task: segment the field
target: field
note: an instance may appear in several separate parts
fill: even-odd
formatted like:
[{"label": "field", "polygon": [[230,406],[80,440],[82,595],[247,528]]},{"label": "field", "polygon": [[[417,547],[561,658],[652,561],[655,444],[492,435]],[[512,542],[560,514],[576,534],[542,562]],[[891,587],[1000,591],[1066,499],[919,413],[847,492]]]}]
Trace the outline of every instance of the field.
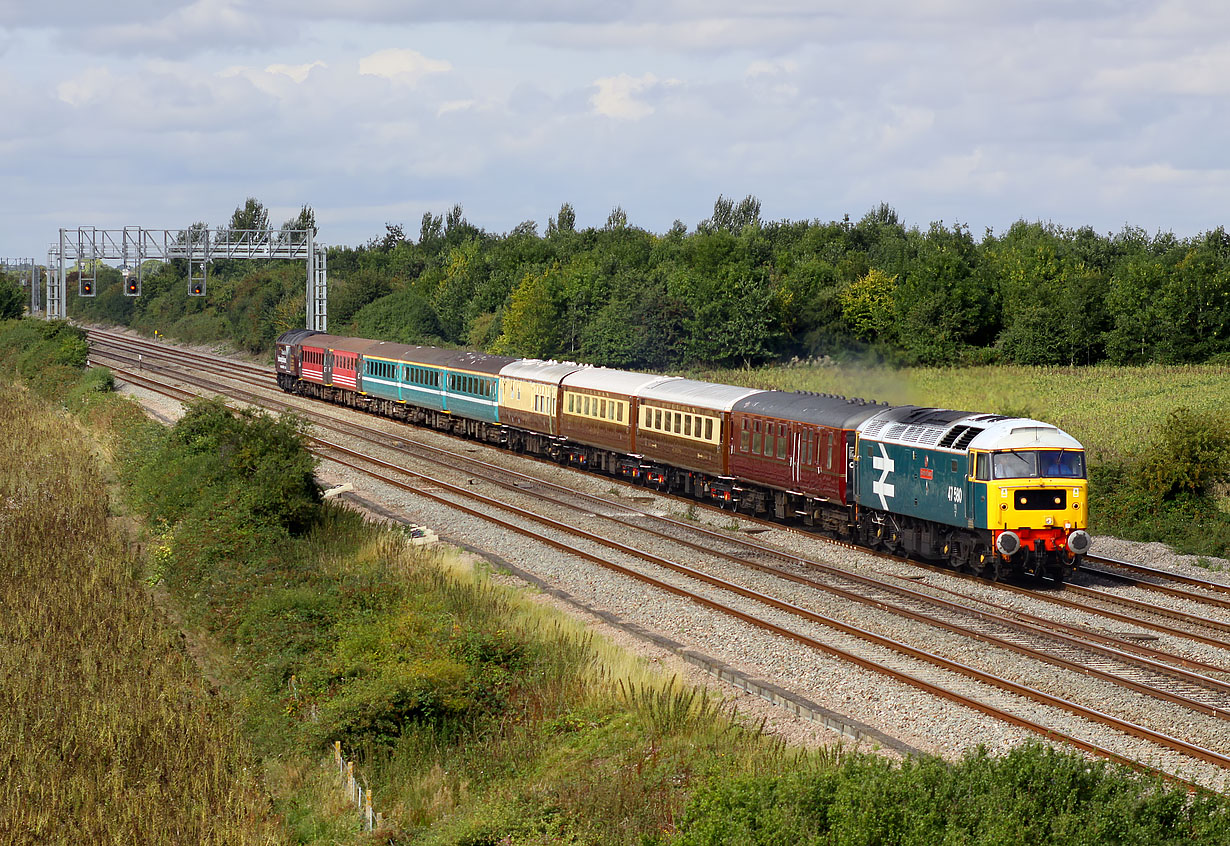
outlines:
[{"label": "field", "polygon": [[753,387],[828,392],[899,404],[915,404],[1028,416],[1055,424],[1085,444],[1094,462],[1131,454],[1152,441],[1171,410],[1178,407],[1207,411],[1230,409],[1230,368],[1223,366],[1088,367],[1084,368],[995,366],[954,369],[942,368],[870,369],[823,366],[802,366],[702,371],[696,378]]},{"label": "field", "polygon": [[0,409],[0,608],[0,756],[5,776],[0,782],[0,843],[141,843],[256,844],[284,842],[236,719],[210,690],[184,652],[179,633],[171,629],[132,573],[136,565],[109,512],[108,492],[87,435],[71,417],[52,411],[10,385]]}]

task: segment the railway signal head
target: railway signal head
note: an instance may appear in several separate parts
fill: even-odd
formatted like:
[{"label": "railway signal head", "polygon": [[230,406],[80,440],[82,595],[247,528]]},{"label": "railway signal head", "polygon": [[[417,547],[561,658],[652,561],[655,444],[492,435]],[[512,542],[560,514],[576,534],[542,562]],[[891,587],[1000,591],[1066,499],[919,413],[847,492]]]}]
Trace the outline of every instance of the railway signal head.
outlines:
[{"label": "railway signal head", "polygon": [[130,296],[137,296],[139,293],[138,281],[134,278],[129,278],[126,283],[126,294]]},{"label": "railway signal head", "polygon": [[93,282],[90,280],[81,280],[79,294],[88,297],[94,295],[93,288]]},{"label": "railway signal head", "polygon": [[190,283],[189,290],[189,294],[192,296],[204,296],[205,292],[204,282],[194,280]]}]

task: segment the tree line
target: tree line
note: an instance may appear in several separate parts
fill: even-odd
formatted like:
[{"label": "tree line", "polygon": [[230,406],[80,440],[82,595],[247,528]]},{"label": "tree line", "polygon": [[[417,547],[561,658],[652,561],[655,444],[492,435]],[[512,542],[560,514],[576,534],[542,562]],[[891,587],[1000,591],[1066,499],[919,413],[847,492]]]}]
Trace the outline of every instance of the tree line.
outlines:
[{"label": "tree line", "polygon": [[[329,248],[329,330],[402,342],[454,345],[523,356],[570,359],[620,367],[662,370],[699,365],[747,365],[796,357],[853,356],[899,364],[949,365],[998,362],[1049,365],[1221,362],[1230,355],[1230,239],[1221,227],[1188,238],[1127,227],[1115,235],[1022,220],[1000,235],[988,230],[977,240],[965,225],[906,226],[891,206],[882,203],[857,221],[765,221],[757,198],[717,198],[712,216],[690,228],[679,220],[662,235],[634,226],[617,206],[602,227],[577,228],[575,209],[565,202],[542,231],[530,220],[503,234],[490,233],[468,222],[461,207],[423,216],[416,238],[396,223],[363,245]],[[213,332],[254,350],[265,349],[281,330],[303,324],[302,265],[215,262],[207,299],[186,299],[177,285],[187,272],[174,261],[149,273],[141,300],[126,300],[101,276],[95,301],[69,299],[70,311],[192,338]],[[232,217],[232,229],[269,219],[258,201],[251,198]],[[315,226],[312,210],[306,207],[282,229]]]}]

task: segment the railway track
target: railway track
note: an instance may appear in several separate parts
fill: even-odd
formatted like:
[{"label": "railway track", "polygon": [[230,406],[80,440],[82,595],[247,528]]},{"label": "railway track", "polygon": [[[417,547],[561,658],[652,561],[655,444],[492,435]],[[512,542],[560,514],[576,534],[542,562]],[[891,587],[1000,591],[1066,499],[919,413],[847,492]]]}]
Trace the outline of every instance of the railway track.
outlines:
[{"label": "railway track", "polygon": [[[928,607],[929,625],[938,625],[971,637],[971,630],[980,627],[970,625],[971,617],[979,619],[984,630],[973,634],[986,642],[1025,653],[1039,652],[1030,640],[1045,639],[1051,642],[1050,651],[1033,657],[1059,666],[1078,667],[1077,671],[1101,676],[1140,691],[1147,689],[1151,691],[1149,695],[1156,695],[1157,677],[1164,677],[1170,686],[1188,686],[1183,692],[1170,691],[1163,696],[1172,702],[1184,701],[1184,706],[1218,719],[1224,718],[1226,689],[1224,683],[1201,673],[1222,671],[1222,668],[1142,648],[1137,644],[1119,644],[1131,648],[1131,654],[1107,643],[1093,644],[1089,638],[1078,633],[1067,635],[1066,648],[1084,652],[1086,657],[1076,660],[1055,655],[1055,632],[1039,632],[1040,625],[1054,625],[1045,621],[1041,623],[1021,620],[1012,623],[985,612],[972,613],[970,609],[951,604],[945,612],[951,616],[947,622],[937,619],[934,610],[940,604],[933,598],[881,583],[875,585],[873,580],[862,580],[861,585],[865,592],[860,595],[849,588],[823,582],[814,575],[799,576],[789,574],[779,568],[767,568],[744,559],[740,566],[758,567],[762,572],[773,571],[775,578],[789,579],[810,589],[828,591],[864,605],[892,609],[894,614],[919,615],[918,604]],[[870,643],[931,663],[936,666],[1019,695],[1043,697],[1034,701],[1061,708],[1108,725],[1117,718],[1102,714],[1095,718],[1095,710],[1040,691],[1033,690],[1006,679],[1000,679],[981,670],[961,664],[906,644],[894,641],[809,610],[726,580],[647,553],[641,553],[641,557],[661,567],[685,574],[690,578],[733,593],[824,626],[861,638]],[[823,571],[824,565],[787,554],[750,542],[743,538],[732,538],[694,526],[678,525],[681,521],[677,521],[671,531],[676,535],[684,534],[684,530],[699,532],[700,540],[688,541],[687,544],[713,555],[719,542],[752,551],[753,556],[775,556],[793,566]],[[1221,767],[1226,765],[1224,757],[1216,751],[1195,746],[1141,726],[1132,726],[1126,721],[1118,720],[1117,729],[1156,742]],[[383,469],[376,471],[385,474],[392,472],[389,462],[369,456],[359,458],[352,454],[346,461],[374,461]],[[861,583],[846,572],[832,572],[830,567],[825,579]],[[515,481],[508,484],[515,489],[519,484],[537,486],[536,497],[542,498],[541,490],[544,484],[540,479],[527,483],[524,479],[519,483]],[[435,496],[428,491],[423,491],[421,482],[425,477],[420,473],[414,473],[421,483],[410,486],[419,496]],[[324,454],[336,456],[343,448],[338,443],[320,447]],[[644,521],[644,515],[638,516],[633,515],[620,520],[625,527],[634,528],[636,521]],[[502,500],[489,500],[484,505],[485,510],[509,506]],[[427,485],[432,488],[452,485],[445,480],[434,477]],[[949,690],[942,692],[931,690],[934,694],[957,701],[951,697],[961,695]],[[1007,627],[1014,633],[1008,638],[987,629],[1002,629]],[[779,632],[779,636],[787,636],[800,642],[808,636],[797,633],[789,634]],[[1057,733],[1053,731],[1034,724],[1030,729],[1053,736]],[[1109,662],[1120,662],[1114,670],[1103,669],[1093,665],[1100,662],[1105,666]],[[1089,650],[1096,645],[1101,649],[1096,659],[1088,658]],[[545,519],[525,512],[518,515],[519,519]],[[701,604],[716,608],[712,599],[702,600],[690,597]],[[373,439],[388,441],[391,437],[386,433],[381,433]],[[139,374],[129,373],[126,377],[136,380],[144,378]],[[598,541],[592,539],[588,541],[612,546],[609,539]],[[915,678],[911,683],[923,689],[924,682]],[[473,465],[482,464],[462,455],[463,460]],[[228,365],[222,368],[233,378],[233,369]],[[986,713],[984,704],[971,706]],[[672,542],[685,543],[680,538],[672,536]],[[626,553],[626,544],[614,544]],[[1141,676],[1155,676],[1147,681],[1140,681]],[[466,495],[474,497],[474,490],[465,490]],[[870,595],[865,591],[879,591],[879,595]],[[1130,673],[1123,671],[1125,666],[1134,668]],[[259,369],[251,369],[248,374],[259,373]],[[1137,680],[1125,678],[1135,673]],[[603,500],[608,509],[611,505],[609,500]],[[842,660],[853,660],[843,653]],[[812,646],[823,651],[829,651],[821,646]],[[726,554],[732,561],[738,556]],[[474,473],[474,467],[470,466],[467,472]],[[913,610],[907,607],[912,603],[916,604]],[[576,498],[577,494],[572,491],[569,496]],[[620,507],[627,510],[627,506],[620,502]],[[386,478],[384,483],[395,484]],[[556,520],[557,525],[568,525]],[[1178,669],[1180,664],[1185,665],[1185,669]],[[1016,718],[1003,718],[1011,722]],[[1077,742],[1082,749],[1088,747]],[[1192,672],[1197,667],[1201,672]],[[454,503],[454,507],[464,507]],[[861,666],[867,666],[855,660]]]},{"label": "railway track", "polygon": [[[1221,610],[1230,609],[1230,602],[1215,594],[1230,593],[1230,585],[1213,581],[1105,559],[1095,559],[1141,570],[1144,575],[1140,578],[1124,574],[1112,574],[1118,583],[1156,592],[1197,605],[1208,605]],[[1097,591],[1085,585],[1059,586],[1073,596],[1086,597],[1105,603],[1118,603],[1140,612],[1153,608],[1154,615],[1192,623],[1196,633],[1183,632],[1185,636],[1201,639],[1201,628],[1230,634],[1230,625],[1196,613],[1173,614],[1145,603]],[[176,348],[169,358],[178,364],[185,360],[195,360],[204,371],[241,380],[254,387],[276,390],[272,383],[274,372],[272,368],[227,360],[223,366],[216,358]],[[107,332],[91,331],[91,338],[98,338],[118,349],[125,349],[135,354],[163,355],[169,352],[165,345]],[[908,559],[847,544],[822,535],[739,513],[739,519],[771,529],[793,531],[812,540],[839,544],[890,560],[904,561]],[[1177,633],[1176,628],[1164,624],[1155,626],[1141,619],[1142,624],[1166,633]],[[1171,581],[1198,589],[1187,590],[1160,583],[1164,576],[1173,576]],[[928,567],[937,572],[954,573],[947,569],[912,561],[916,566]],[[1034,589],[1054,585],[1048,581],[1030,583]],[[623,480],[611,479],[612,484],[635,488]],[[555,465],[541,459],[523,456],[525,460]],[[1221,641],[1215,638],[1207,640],[1212,645],[1220,645]],[[690,500],[681,500],[701,507],[712,508]],[[1080,608],[1076,601],[1059,603]],[[978,581],[986,581],[974,576],[956,574]],[[1093,573],[1100,576],[1105,572],[1095,569]],[[654,491],[655,495],[670,496]]]}]

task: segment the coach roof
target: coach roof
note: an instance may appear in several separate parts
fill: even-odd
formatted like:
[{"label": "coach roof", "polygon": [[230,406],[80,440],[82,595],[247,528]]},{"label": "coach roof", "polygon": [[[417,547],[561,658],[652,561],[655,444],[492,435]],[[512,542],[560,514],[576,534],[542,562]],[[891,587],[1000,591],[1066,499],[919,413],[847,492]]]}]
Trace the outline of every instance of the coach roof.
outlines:
[{"label": "coach roof", "polygon": [[675,403],[720,412],[730,411],[732,406],[739,401],[754,394],[764,393],[760,390],[680,378],[647,386],[638,393],[641,400]]},{"label": "coach roof", "polygon": [[885,406],[872,401],[829,394],[805,392],[762,391],[737,402],[731,411],[843,429],[852,429],[868,418],[885,410]]},{"label": "coach roof", "polygon": [[541,383],[558,385],[563,377],[588,366],[570,362],[547,361],[536,359],[518,359],[504,366],[499,373],[502,378],[522,379]]},{"label": "coach roof", "polygon": [[604,391],[627,396],[637,395],[644,387],[658,383],[677,380],[677,378],[597,367],[587,367],[562,377],[562,383],[565,388],[571,388]]}]

